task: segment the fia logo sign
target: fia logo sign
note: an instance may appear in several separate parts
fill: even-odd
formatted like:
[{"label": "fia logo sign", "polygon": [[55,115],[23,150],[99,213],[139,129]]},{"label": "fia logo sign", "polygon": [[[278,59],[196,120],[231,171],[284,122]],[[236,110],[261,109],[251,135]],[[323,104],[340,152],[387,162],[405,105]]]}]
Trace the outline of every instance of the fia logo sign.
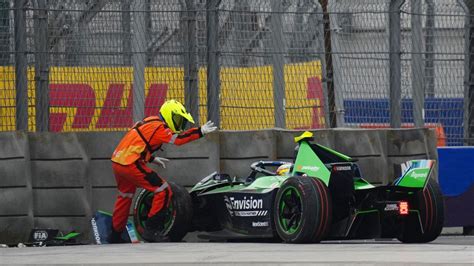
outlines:
[{"label": "fia logo sign", "polygon": [[46,231],[40,230],[39,231],[35,231],[33,237],[36,241],[46,241],[44,240],[48,239],[48,233]]}]

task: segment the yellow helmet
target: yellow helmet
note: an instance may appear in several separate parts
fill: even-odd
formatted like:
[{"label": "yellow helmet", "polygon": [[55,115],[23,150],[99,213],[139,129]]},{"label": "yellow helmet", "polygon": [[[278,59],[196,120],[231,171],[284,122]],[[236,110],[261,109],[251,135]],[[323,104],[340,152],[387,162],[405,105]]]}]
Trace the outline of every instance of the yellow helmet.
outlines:
[{"label": "yellow helmet", "polygon": [[179,102],[175,100],[168,100],[161,106],[160,110],[160,114],[162,118],[167,125],[174,133],[178,133],[184,130],[187,122],[194,123],[194,120],[190,113],[188,113],[183,105]]},{"label": "yellow helmet", "polygon": [[285,176],[290,174],[291,167],[294,165],[291,163],[285,163],[278,167],[277,171],[276,169],[276,174],[280,176]]}]

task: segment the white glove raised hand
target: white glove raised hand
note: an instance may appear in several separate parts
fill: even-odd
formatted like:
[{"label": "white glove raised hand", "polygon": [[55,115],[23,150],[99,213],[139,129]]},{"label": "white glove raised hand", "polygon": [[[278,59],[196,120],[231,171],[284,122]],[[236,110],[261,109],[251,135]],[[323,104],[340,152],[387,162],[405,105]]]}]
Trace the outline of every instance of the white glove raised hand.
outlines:
[{"label": "white glove raised hand", "polygon": [[166,158],[160,157],[155,157],[152,162],[153,163],[159,165],[164,168],[166,168],[165,162],[169,162],[170,160]]},{"label": "white glove raised hand", "polygon": [[201,127],[201,133],[204,135],[208,134],[216,130],[217,130],[217,126],[214,126],[214,123],[212,121],[208,121],[203,125]]}]

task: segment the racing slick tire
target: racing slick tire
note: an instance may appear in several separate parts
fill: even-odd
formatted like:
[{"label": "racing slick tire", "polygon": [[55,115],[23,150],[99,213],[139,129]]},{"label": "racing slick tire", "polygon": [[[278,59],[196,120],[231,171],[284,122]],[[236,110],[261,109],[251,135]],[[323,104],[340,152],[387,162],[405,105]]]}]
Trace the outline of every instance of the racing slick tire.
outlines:
[{"label": "racing slick tire", "polygon": [[[421,191],[417,192],[416,198],[418,202],[419,215],[411,215],[403,224],[401,232],[397,238],[402,242],[407,243],[426,243],[435,240],[440,234],[442,230],[444,219],[444,203],[442,194],[438,184],[435,180],[430,179],[425,188]],[[423,233],[420,229],[420,225],[423,229]]]},{"label": "racing slick tire", "polygon": [[327,234],[330,227],[332,216],[332,208],[330,192],[327,187],[320,179],[304,176],[289,177],[282,185],[277,193],[274,204],[274,223],[277,234],[284,242],[293,243],[316,243],[321,241]]},{"label": "racing slick tire", "polygon": [[[173,242],[179,242],[187,233],[191,224],[193,213],[191,197],[185,188],[172,182],[168,182],[173,193],[171,203],[168,208],[163,233],[164,236],[168,236],[169,240]],[[138,195],[134,204],[133,217],[134,223],[137,233],[141,239],[145,228],[144,223],[148,217],[154,193],[143,189]]]}]

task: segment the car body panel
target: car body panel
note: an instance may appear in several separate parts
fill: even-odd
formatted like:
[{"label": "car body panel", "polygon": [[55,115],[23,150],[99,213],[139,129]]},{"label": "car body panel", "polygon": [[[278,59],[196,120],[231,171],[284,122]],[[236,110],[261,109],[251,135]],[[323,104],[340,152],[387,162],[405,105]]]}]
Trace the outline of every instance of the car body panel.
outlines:
[{"label": "car body panel", "polygon": [[402,176],[395,180],[394,184],[401,187],[420,188],[424,188],[426,185],[430,177],[435,164],[435,160],[412,160],[405,163],[404,166],[406,168]]},{"label": "car body panel", "polygon": [[302,175],[306,174],[306,175],[319,178],[328,186],[329,183],[330,173],[324,164],[318,157],[314,152],[307,142],[302,142],[299,146],[298,155],[295,162],[292,174],[293,176]]}]

